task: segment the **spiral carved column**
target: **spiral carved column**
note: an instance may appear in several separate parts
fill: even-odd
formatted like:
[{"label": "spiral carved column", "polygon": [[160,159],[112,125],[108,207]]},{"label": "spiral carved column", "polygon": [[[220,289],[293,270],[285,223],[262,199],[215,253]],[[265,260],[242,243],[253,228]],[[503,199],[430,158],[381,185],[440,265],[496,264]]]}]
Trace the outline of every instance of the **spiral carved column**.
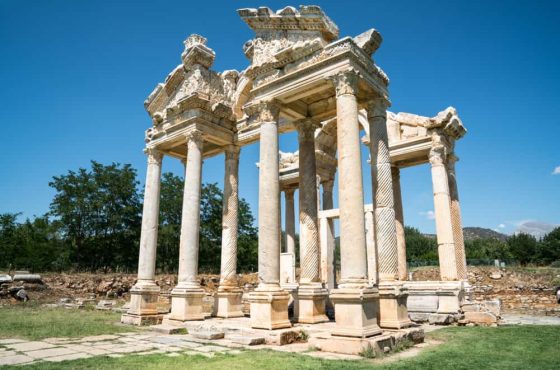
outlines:
[{"label": "spiral carved column", "polygon": [[455,169],[455,164],[458,160],[456,156],[452,154],[450,154],[447,159],[447,167],[450,195],[451,219],[455,249],[457,268],[457,276],[459,280],[467,281],[467,270],[466,257],[462,224],[460,204],[458,190],[457,179]]}]

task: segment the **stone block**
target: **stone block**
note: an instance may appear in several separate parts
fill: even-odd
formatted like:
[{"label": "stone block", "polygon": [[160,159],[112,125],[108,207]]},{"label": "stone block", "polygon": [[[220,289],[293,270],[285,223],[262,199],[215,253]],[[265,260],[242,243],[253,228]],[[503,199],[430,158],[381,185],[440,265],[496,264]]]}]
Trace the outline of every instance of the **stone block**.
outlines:
[{"label": "stone block", "polygon": [[177,325],[159,324],[157,325],[150,326],[150,330],[158,333],[169,334],[185,334],[187,330],[186,328]]},{"label": "stone block", "polygon": [[214,299],[213,311],[212,316],[220,317],[225,318],[242,317],[244,316],[243,309],[242,296],[243,292],[239,289],[234,290],[220,291],[216,292]]},{"label": "stone block", "polygon": [[448,325],[454,322],[455,320],[454,316],[449,314],[429,314],[429,323],[433,325]]},{"label": "stone block", "polygon": [[437,312],[439,299],[435,293],[432,295],[425,294],[419,295],[415,295],[409,294],[407,301],[407,307],[409,312],[417,312],[432,313]]},{"label": "stone block", "polygon": [[409,317],[411,321],[416,322],[420,322],[420,323],[424,322],[428,322],[429,320],[430,313],[424,312],[409,312]]},{"label": "stone block", "polygon": [[496,299],[492,300],[488,300],[483,302],[483,305],[485,309],[489,312],[493,314],[497,317],[499,317],[501,312],[501,300],[499,299]]},{"label": "stone block", "polygon": [[121,317],[121,323],[123,324],[139,326],[157,325],[161,323],[164,315],[137,315],[128,313],[124,313]]},{"label": "stone block", "polygon": [[6,274],[0,274],[0,284],[5,283],[11,283],[12,281],[12,277],[10,275]]},{"label": "stone block", "polygon": [[203,307],[203,300],[206,295],[202,289],[184,289],[175,287],[172,292],[171,309],[170,314],[163,318],[163,324],[174,325],[182,325],[184,322],[189,321],[204,320],[205,314]]},{"label": "stone block", "polygon": [[377,324],[377,318],[379,310],[378,291],[372,288],[362,289],[344,289],[335,289],[331,291],[330,298],[335,307],[335,319],[336,325],[332,332],[333,335],[363,338],[380,334],[381,330]]},{"label": "stone block", "polygon": [[43,349],[52,348],[56,346],[54,345],[49,343],[38,341],[31,341],[29,342],[25,342],[10,344],[6,344],[5,347],[21,352],[31,351]]},{"label": "stone block", "polygon": [[481,306],[479,304],[473,303],[465,303],[461,306],[461,310],[464,312],[477,312],[481,310]]},{"label": "stone block", "polygon": [[299,340],[301,331],[299,328],[289,328],[283,329],[276,330],[269,332],[266,336],[266,344],[275,345],[281,346],[293,343]]},{"label": "stone block", "polygon": [[314,324],[329,321],[325,311],[325,305],[328,294],[327,290],[321,287],[315,288],[302,285],[298,291],[298,304],[299,302],[297,321],[300,323]]},{"label": "stone block", "polygon": [[469,323],[482,324],[486,324],[488,325],[497,323],[497,317],[493,314],[489,312],[465,312],[464,316],[464,321],[468,322]]},{"label": "stone block", "polygon": [[194,332],[190,333],[193,337],[201,339],[206,339],[210,340],[223,339],[225,334],[224,335],[224,332],[213,331],[215,332],[207,331],[200,331],[198,332]]},{"label": "stone block", "polygon": [[28,363],[34,360],[34,359],[28,356],[24,355],[14,355],[12,356],[0,357],[0,366],[9,365],[17,365],[21,364]]},{"label": "stone block", "polygon": [[288,308],[289,294],[282,290],[274,290],[270,291],[262,290],[255,290],[249,294],[249,299],[251,307],[251,327],[261,329],[271,330],[292,327],[288,317]]},{"label": "stone block", "polygon": [[236,336],[231,336],[227,338],[230,340],[234,343],[250,346],[264,344],[266,340],[264,336],[252,336],[234,335]]}]

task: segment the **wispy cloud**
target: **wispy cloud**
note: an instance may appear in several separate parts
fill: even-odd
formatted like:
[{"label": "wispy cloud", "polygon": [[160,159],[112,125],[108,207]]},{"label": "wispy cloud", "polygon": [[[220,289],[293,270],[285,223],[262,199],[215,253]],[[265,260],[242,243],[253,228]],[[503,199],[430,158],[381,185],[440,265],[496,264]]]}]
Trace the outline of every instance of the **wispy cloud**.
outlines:
[{"label": "wispy cloud", "polygon": [[515,233],[524,233],[532,235],[538,238],[542,237],[560,225],[543,222],[535,220],[523,220],[516,223],[517,228]]},{"label": "wispy cloud", "polygon": [[435,219],[435,215],[434,211],[430,210],[428,211],[422,212],[419,212],[420,215],[425,217],[430,220],[434,220]]},{"label": "wispy cloud", "polygon": [[553,170],[552,175],[560,175],[560,166],[558,166]]},{"label": "wispy cloud", "polygon": [[502,229],[506,227],[506,225],[502,223],[497,226],[499,227],[497,228]]}]

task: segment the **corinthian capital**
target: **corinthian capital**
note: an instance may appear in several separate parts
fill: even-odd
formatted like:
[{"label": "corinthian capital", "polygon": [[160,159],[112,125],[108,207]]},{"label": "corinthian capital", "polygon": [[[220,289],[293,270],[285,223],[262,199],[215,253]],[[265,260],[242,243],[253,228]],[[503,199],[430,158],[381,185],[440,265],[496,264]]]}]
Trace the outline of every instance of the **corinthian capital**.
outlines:
[{"label": "corinthian capital", "polygon": [[299,137],[302,139],[313,139],[316,128],[320,127],[320,124],[319,124],[311,119],[307,118],[307,119],[300,120],[296,122],[295,121],[295,126],[298,132]]},{"label": "corinthian capital", "polygon": [[245,108],[246,112],[249,117],[250,124],[254,123],[273,122],[277,123],[279,118],[280,108],[280,104],[275,100],[262,100]]},{"label": "corinthian capital", "polygon": [[187,143],[188,149],[189,150],[195,146],[199,149],[198,150],[202,151],[203,139],[204,139],[203,134],[201,131],[197,130],[194,130],[190,131],[185,135]]},{"label": "corinthian capital", "polygon": [[351,70],[341,72],[336,75],[329,77],[333,84],[335,88],[337,97],[341,95],[356,95],[358,91],[358,86],[359,76],[357,71]]},{"label": "corinthian capital", "polygon": [[236,145],[227,145],[224,152],[225,154],[226,160],[238,160],[239,158],[240,151],[240,147]]},{"label": "corinthian capital", "polygon": [[367,106],[367,113],[368,119],[375,118],[386,118],[387,113],[387,109],[390,105],[386,98],[380,97],[368,101]]},{"label": "corinthian capital", "polygon": [[446,159],[446,150],[445,146],[441,145],[437,145],[432,147],[429,153],[429,160],[432,166],[445,164]]},{"label": "corinthian capital", "polygon": [[145,147],[144,152],[147,156],[148,160],[148,164],[161,164],[161,162],[163,158],[163,153],[160,151],[154,148],[146,148]]}]

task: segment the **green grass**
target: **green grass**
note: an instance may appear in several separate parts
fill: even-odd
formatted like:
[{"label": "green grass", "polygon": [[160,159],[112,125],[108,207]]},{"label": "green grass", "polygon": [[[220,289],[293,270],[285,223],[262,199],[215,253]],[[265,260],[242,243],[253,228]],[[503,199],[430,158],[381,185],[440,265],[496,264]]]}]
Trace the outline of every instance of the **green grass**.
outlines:
[{"label": "green grass", "polygon": [[183,355],[176,357],[169,357],[165,355],[148,355],[144,356],[132,355],[120,358],[97,357],[59,363],[42,363],[26,366],[25,369],[146,369],[226,369],[230,370],[241,369],[396,369],[404,370],[419,369],[450,369],[454,370],[473,369],[558,369],[560,362],[560,327],[544,326],[511,326],[494,328],[474,327],[454,327],[439,330],[429,334],[431,338],[446,342],[440,345],[430,347],[422,351],[418,356],[389,363],[381,363],[377,360],[342,361],[322,360],[302,355],[269,351],[245,351],[237,355],[217,355],[213,358]]},{"label": "green grass", "polygon": [[52,337],[77,337],[135,331],[134,327],[118,325],[121,314],[110,311],[102,311],[78,309],[50,308],[45,308],[32,304],[23,304],[17,306],[0,308],[0,338],[17,338],[35,340]]}]

